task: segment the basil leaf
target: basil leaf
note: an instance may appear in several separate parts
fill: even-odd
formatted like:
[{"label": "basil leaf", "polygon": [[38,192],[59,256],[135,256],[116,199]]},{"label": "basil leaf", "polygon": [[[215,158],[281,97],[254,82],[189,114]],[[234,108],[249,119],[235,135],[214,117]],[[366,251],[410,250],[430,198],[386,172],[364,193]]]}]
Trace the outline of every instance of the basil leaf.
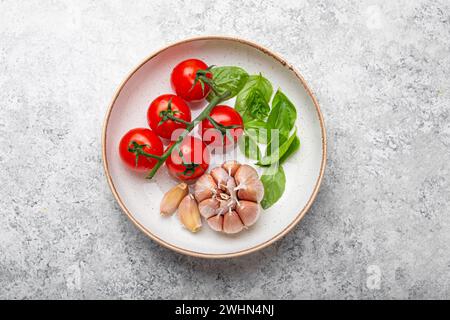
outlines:
[{"label": "basil leaf", "polygon": [[259,90],[255,90],[249,94],[247,101],[248,105],[242,116],[244,122],[250,119],[259,119],[261,120],[266,119],[270,111],[270,107],[268,103],[264,98],[262,94]]},{"label": "basil leaf", "polygon": [[269,102],[273,92],[272,84],[260,74],[258,75],[253,75],[249,76],[248,80],[242,89],[238,94],[236,99],[235,108],[242,116],[245,123],[250,120],[256,119],[263,120],[267,117],[270,111],[270,107],[268,103]]},{"label": "basil leaf", "polygon": [[255,119],[247,122],[244,125],[246,133],[251,136],[259,143],[267,144],[268,140],[268,136],[266,122],[259,120]]},{"label": "basil leaf", "polygon": [[261,177],[261,181],[264,187],[264,196],[261,202],[261,206],[265,209],[270,207],[280,199],[285,190],[286,177],[283,169],[281,165],[276,165],[268,168],[264,171]]},{"label": "basil leaf", "polygon": [[238,145],[242,153],[248,158],[257,160],[261,159],[261,152],[258,146],[257,142],[252,136],[247,134],[247,132],[243,132],[245,133],[239,138]]},{"label": "basil leaf", "polygon": [[288,140],[289,136],[279,135],[278,137],[278,141],[276,141],[277,145],[274,147],[271,146],[275,143],[275,139],[273,137],[272,139],[267,146],[266,151],[266,156],[270,156],[274,150],[274,152],[277,152],[280,146],[281,146]]},{"label": "basil leaf", "polygon": [[295,132],[287,139],[282,136],[280,137],[279,144],[280,144],[278,148],[274,148],[274,150],[272,150],[272,145],[273,141],[271,141],[267,147],[266,154],[266,156],[256,163],[257,165],[264,166],[270,165],[275,163],[279,161],[288,150],[290,146],[296,137],[296,129]]},{"label": "basil leaf", "polygon": [[[213,78],[214,83],[218,92],[222,94],[227,90],[231,91],[231,95],[226,99],[232,98],[238,94],[244,86],[247,81],[249,77],[248,73],[243,69],[239,67],[233,66],[224,66],[220,67],[212,67],[211,71]],[[207,101],[211,101],[216,95],[215,91],[211,91],[207,97]]]},{"label": "basil leaf", "polygon": [[289,99],[279,90],[278,90],[275,95],[272,102],[272,109],[268,118],[267,123],[268,135],[270,139],[271,130],[279,130],[279,133],[282,135],[288,136],[290,132],[294,126],[297,118],[297,112],[295,107]]},{"label": "basil leaf", "polygon": [[265,128],[263,129],[267,128],[267,123],[264,121],[259,120],[255,119],[253,120],[251,120],[245,123],[245,128],[252,128],[256,129]]},{"label": "basil leaf", "polygon": [[287,159],[288,158],[297,151],[299,150],[301,144],[299,139],[298,136],[295,136],[294,140],[293,140],[285,154],[280,158],[280,164],[284,163]]}]

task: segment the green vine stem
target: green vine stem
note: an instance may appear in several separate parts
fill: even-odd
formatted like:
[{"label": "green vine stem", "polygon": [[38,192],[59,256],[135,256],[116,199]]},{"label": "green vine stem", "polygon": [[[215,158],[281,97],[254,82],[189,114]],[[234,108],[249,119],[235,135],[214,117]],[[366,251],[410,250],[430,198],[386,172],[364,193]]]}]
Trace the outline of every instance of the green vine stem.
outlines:
[{"label": "green vine stem", "polygon": [[184,124],[188,126],[191,123],[188,121],[186,121],[182,119],[176,117],[172,115],[166,115],[167,119],[169,119],[175,122],[178,122]]},{"label": "green vine stem", "polygon": [[[211,110],[221,101],[226,99],[231,93],[229,90],[220,95],[216,95],[210,102],[204,110],[191,122],[187,122],[186,130],[183,131],[172,146],[163,154],[157,158],[158,161],[146,177],[148,179],[152,179],[156,173],[162,165],[171,154],[174,149],[179,146],[185,137],[193,130],[195,126],[203,120],[209,117]],[[179,121],[174,116],[172,120]],[[148,156],[143,154],[141,155]]]},{"label": "green vine stem", "polygon": [[212,65],[207,68],[203,70],[197,70],[195,78],[193,84],[190,90],[194,90],[193,89],[197,83],[200,83],[202,90],[203,94],[205,89],[205,84],[208,84],[213,92],[217,95],[220,95],[213,80],[213,79],[207,77],[208,74],[212,74],[211,69],[215,66],[213,65]]}]

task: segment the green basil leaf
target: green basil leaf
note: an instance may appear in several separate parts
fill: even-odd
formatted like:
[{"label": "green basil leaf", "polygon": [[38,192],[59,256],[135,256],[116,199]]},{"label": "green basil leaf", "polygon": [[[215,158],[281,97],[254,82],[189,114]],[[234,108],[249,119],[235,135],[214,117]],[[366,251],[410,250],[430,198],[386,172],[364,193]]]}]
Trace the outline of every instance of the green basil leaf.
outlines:
[{"label": "green basil leaf", "polygon": [[252,137],[259,143],[267,144],[268,142],[268,135],[267,131],[266,122],[259,120],[256,119],[249,121],[244,124],[245,131],[246,131],[248,135]]},{"label": "green basil leaf", "polygon": [[246,103],[247,105],[245,110],[241,113],[244,123],[251,119],[257,119],[261,120],[266,119],[270,111],[270,107],[268,103],[263,96],[260,90],[255,90],[250,92],[247,98]]},{"label": "green basil leaf", "polygon": [[[270,142],[267,147],[266,154],[261,160],[256,163],[257,165],[264,166],[270,165],[275,163],[279,161],[288,150],[293,141],[295,140],[296,136],[296,129],[295,132],[287,139],[283,137],[285,136],[281,136],[279,140],[279,147],[277,148],[272,146],[273,141]],[[274,150],[271,149],[273,148]]]},{"label": "green basil leaf", "polygon": [[244,123],[254,119],[264,120],[269,115],[270,109],[269,102],[273,92],[272,84],[260,74],[258,75],[253,75],[249,76],[248,80],[242,89],[238,94],[236,99],[235,108],[241,115],[243,117]]},{"label": "green basil leaf", "polygon": [[261,159],[261,152],[259,147],[255,138],[254,138],[250,135],[247,134],[247,132],[243,132],[245,133],[239,138],[238,145],[242,153],[248,158],[257,160]]},{"label": "green basil leaf", "polygon": [[272,102],[272,109],[269,115],[267,122],[268,135],[270,141],[270,136],[271,130],[279,130],[279,133],[282,135],[288,136],[290,132],[293,128],[295,124],[297,117],[297,112],[295,107],[289,99],[279,90],[278,90],[275,95]]},{"label": "green basil leaf", "polygon": [[277,145],[273,147],[272,146],[275,142],[275,138],[271,138],[273,139],[268,143],[266,150],[266,156],[270,156],[271,155],[273,151],[278,152],[279,147],[281,146],[288,140],[289,136],[279,135],[278,140],[277,142],[276,140]]},{"label": "green basil leaf", "polygon": [[[222,94],[227,90],[231,91],[231,95],[226,99],[232,98],[238,94],[244,86],[247,81],[249,77],[248,73],[243,69],[239,67],[233,66],[224,66],[220,67],[212,67],[211,71],[213,78],[214,83],[218,92]],[[207,100],[210,101],[216,96],[215,92],[211,91],[207,97]]]},{"label": "green basil leaf", "polygon": [[256,129],[265,128],[263,129],[267,128],[267,122],[256,119],[248,121],[245,124],[245,128],[252,128]]},{"label": "green basil leaf", "polygon": [[261,202],[261,206],[265,209],[270,207],[280,199],[285,190],[286,177],[283,169],[281,165],[277,165],[266,168],[261,177],[261,181],[264,187],[264,196]]},{"label": "green basil leaf", "polygon": [[285,154],[280,158],[280,164],[284,163],[290,156],[299,150],[301,144],[299,139],[298,136],[295,136],[294,140],[293,140]]}]

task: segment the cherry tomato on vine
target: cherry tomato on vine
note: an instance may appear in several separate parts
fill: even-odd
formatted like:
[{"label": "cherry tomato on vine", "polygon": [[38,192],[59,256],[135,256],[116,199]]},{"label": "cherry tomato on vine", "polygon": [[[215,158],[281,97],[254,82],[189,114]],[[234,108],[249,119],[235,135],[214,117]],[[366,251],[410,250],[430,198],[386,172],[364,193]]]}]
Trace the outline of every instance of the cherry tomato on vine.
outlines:
[{"label": "cherry tomato on vine", "polygon": [[[171,175],[180,180],[188,182],[192,182],[205,173],[209,166],[210,158],[209,151],[204,143],[199,139],[188,135],[181,143],[178,148],[176,146],[171,155],[166,159],[166,165]],[[173,142],[168,146],[170,147],[174,142]]]},{"label": "cherry tomato on vine", "polygon": [[210,86],[209,84],[212,78],[212,75],[207,66],[203,61],[196,59],[188,59],[178,64],[173,70],[171,76],[171,83],[173,88],[177,95],[187,101],[191,101],[193,102],[202,100],[207,96],[210,90]]},{"label": "cherry tomato on vine", "polygon": [[[166,94],[158,97],[151,103],[147,112],[147,120],[150,128],[162,138],[170,139],[174,140],[178,137],[176,135],[172,135],[175,130],[180,129],[184,129],[187,127],[187,123],[182,122],[191,122],[191,112],[189,107],[184,100],[177,96],[172,94]],[[179,122],[172,118],[176,118],[182,120]]]},{"label": "cherry tomato on vine", "polygon": [[[223,105],[217,105],[211,111],[210,116],[215,123],[213,123],[208,119],[203,120],[200,126],[200,132],[203,142],[214,147],[224,146],[223,142],[225,141],[225,146],[230,146],[237,142],[238,138],[243,134],[243,120],[239,113],[233,108]],[[234,141],[230,140],[231,137]]]},{"label": "cherry tomato on vine", "polygon": [[159,137],[152,131],[146,128],[136,128],[127,132],[122,138],[119,145],[119,154],[124,163],[130,168],[136,171],[145,171],[151,169],[155,166],[157,159],[149,157],[148,155],[161,156],[163,153],[163,145]]}]

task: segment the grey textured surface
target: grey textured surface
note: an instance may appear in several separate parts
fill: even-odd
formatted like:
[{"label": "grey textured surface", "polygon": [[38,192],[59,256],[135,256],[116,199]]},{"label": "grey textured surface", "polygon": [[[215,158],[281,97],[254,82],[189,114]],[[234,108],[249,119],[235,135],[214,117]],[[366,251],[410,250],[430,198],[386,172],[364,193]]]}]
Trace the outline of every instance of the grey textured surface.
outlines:
[{"label": "grey textured surface", "polygon": [[[221,1],[90,1],[4,1],[0,2],[0,168],[0,298],[354,298],[450,298],[450,5],[448,1]],[[127,73],[148,54],[167,44],[187,37],[208,34],[237,35],[257,42],[278,52],[299,69],[316,93],[324,114],[328,135],[329,159],[325,178],[318,198],[301,224],[285,238],[267,249],[243,258],[219,261],[201,260],[172,253],[146,238],[123,215],[108,188],[102,168],[100,146],[101,126],[106,109],[115,90]]]}]

